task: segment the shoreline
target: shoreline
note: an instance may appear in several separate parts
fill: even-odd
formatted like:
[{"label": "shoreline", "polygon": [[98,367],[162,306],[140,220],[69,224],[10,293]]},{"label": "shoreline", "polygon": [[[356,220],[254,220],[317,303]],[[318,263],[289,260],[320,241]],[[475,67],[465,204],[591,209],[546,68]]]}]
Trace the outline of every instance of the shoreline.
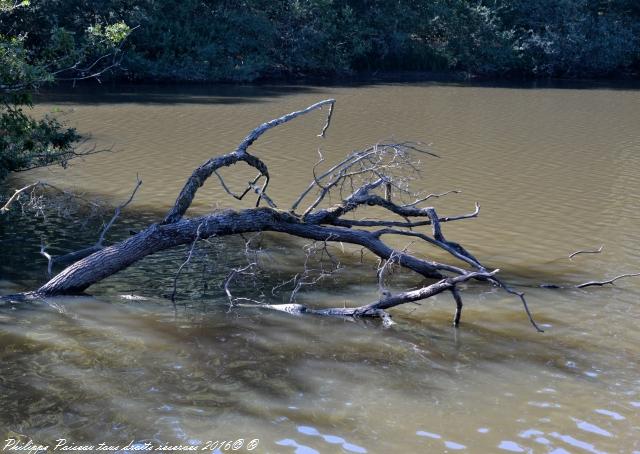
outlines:
[{"label": "shoreline", "polygon": [[390,84],[456,85],[466,87],[552,89],[640,89],[640,74],[626,73],[614,77],[570,78],[544,77],[522,77],[516,78],[476,77],[460,72],[402,71],[378,71],[339,76],[264,77],[250,81],[213,80],[197,80],[142,78],[137,79],[116,77],[98,83],[88,80],[75,83],[69,81],[57,82],[43,88],[35,94],[36,102],[50,94],[63,92],[102,91],[106,92],[123,88],[191,88],[196,89],[216,86],[228,87],[267,88],[304,87],[354,87]]}]

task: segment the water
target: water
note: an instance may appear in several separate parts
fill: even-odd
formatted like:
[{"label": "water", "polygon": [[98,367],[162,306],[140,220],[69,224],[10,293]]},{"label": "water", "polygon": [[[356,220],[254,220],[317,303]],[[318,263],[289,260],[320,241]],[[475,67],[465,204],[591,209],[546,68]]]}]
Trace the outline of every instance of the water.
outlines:
[{"label": "water", "polygon": [[[338,101],[326,140],[317,137],[325,119],[317,112],[268,133],[254,146],[273,174],[270,195],[284,206],[309,182],[319,146],[328,162],[378,140],[392,138],[431,142],[441,159],[428,160],[423,186],[430,192],[463,191],[433,202],[441,214],[465,213],[481,202],[480,218],[446,225],[444,232],[526,291],[533,311],[545,334],[534,333],[516,299],[473,283],[463,290],[466,303],[461,329],[450,329],[453,304],[447,295],[393,310],[396,325],[386,330],[380,324],[287,315],[250,308],[228,310],[220,284],[231,266],[244,264],[241,239],[215,240],[200,249],[195,261],[180,278],[177,309],[169,301],[175,271],[185,256],[185,249],[159,254],[92,288],[95,298],[60,298],[19,309],[0,309],[0,434],[55,445],[57,437],[76,443],[169,443],[215,449],[206,441],[260,439],[255,452],[291,453],[336,452],[635,452],[640,450],[640,335],[638,331],[640,278],[630,278],[604,288],[551,290],[528,287],[538,283],[577,283],[640,270],[638,223],[640,219],[640,92],[637,87],[572,85],[557,87],[466,86],[453,84],[374,84],[355,87],[125,87],[49,93],[37,111],[62,110],[65,120],[92,136],[92,143],[114,150],[73,164],[69,170],[43,169],[6,182],[8,188],[38,178],[97,197],[126,200],[139,172],[144,186],[109,238],[115,240],[163,215],[193,168],[210,156],[231,150],[256,124],[330,96]],[[13,216],[13,222],[2,224],[1,293],[31,289],[46,278],[45,261],[37,254],[43,237],[56,253],[95,242],[100,220],[76,223],[50,214],[46,221]],[[367,303],[377,296],[372,262],[343,258],[350,266],[331,282],[303,291],[299,301],[317,307]],[[237,294],[257,298],[264,292],[273,303],[288,296],[269,297],[270,286],[300,269],[303,242],[268,234],[263,240],[262,261],[270,265],[255,287],[235,288]],[[201,190],[190,215],[218,207],[249,206],[251,202],[234,203],[212,180]],[[254,174],[240,168],[224,175],[237,190]],[[595,249],[604,244],[602,254],[567,257],[578,249]],[[399,282],[414,283],[406,275]]]}]

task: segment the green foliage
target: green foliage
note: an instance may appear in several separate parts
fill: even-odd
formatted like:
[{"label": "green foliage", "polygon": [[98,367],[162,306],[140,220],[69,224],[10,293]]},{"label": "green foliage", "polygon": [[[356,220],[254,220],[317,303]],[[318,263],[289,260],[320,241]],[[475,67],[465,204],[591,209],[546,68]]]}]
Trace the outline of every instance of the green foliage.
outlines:
[{"label": "green foliage", "polygon": [[[518,75],[533,76],[604,76],[638,69],[640,62],[640,2],[634,0],[247,0],[37,0],[26,6],[14,7],[10,20],[0,24],[0,34],[22,26],[25,46],[46,62],[60,54],[75,55],[72,51],[95,56],[88,49],[100,52],[117,45],[130,31],[126,23],[139,26],[129,39],[130,44],[123,60],[124,76],[141,79],[249,81],[272,76],[327,75],[380,70],[451,70],[490,76]],[[2,5],[13,5],[14,1],[0,0]],[[50,47],[60,49],[57,55]]]},{"label": "green foliage", "polygon": [[15,1],[17,0],[0,0],[0,13],[9,12],[15,9],[22,7],[26,7],[30,5],[30,0]]},{"label": "green foliage", "polygon": [[116,46],[124,40],[130,33],[130,27],[121,21],[116,23],[107,25],[98,24],[89,26],[86,30],[91,43],[93,44],[94,48],[106,50]]},{"label": "green foliage", "polygon": [[64,128],[56,119],[47,117],[36,120],[25,114],[20,107],[5,105],[0,114],[0,179],[4,178],[9,172],[22,171],[53,164],[59,164],[66,167],[67,162],[76,155],[73,145],[79,138],[75,130]]},{"label": "green foliage", "polygon": [[514,36],[513,42],[516,50],[521,59],[523,71],[537,75],[561,76],[608,75],[620,70],[637,65],[640,54],[640,7],[637,2],[622,0],[602,0],[598,1],[586,0],[505,0],[498,10],[506,28],[513,30]]},{"label": "green foliage", "polygon": [[16,92],[31,86],[37,81],[47,81],[51,80],[51,75],[43,66],[29,62],[29,53],[25,47],[24,43],[25,39],[25,35],[13,36],[8,36],[0,35],[0,87],[3,92]]},{"label": "green foliage", "polygon": [[118,54],[118,45],[126,38],[130,31],[129,27],[122,22],[84,26],[83,31],[78,32],[53,23],[35,30],[17,27],[23,24],[24,17],[34,17],[36,9],[27,1],[0,0],[0,181],[9,173],[54,164],[66,165],[68,160],[77,155],[73,146],[80,138],[75,130],[66,128],[54,118],[32,119],[23,109],[32,107],[31,93],[42,85],[53,82],[61,77],[80,78],[93,77],[113,65]]},{"label": "green foliage", "polygon": [[[506,75],[581,76],[606,75],[637,66],[640,53],[640,8],[635,0],[492,0],[480,1],[458,0],[245,0],[238,2],[215,0],[156,1],[138,0],[133,8],[120,10],[121,18],[128,23],[139,23],[142,29],[131,37],[133,45],[127,59],[133,77],[199,80],[248,80],[276,75],[326,75],[350,73],[365,70],[454,70],[486,75]],[[109,10],[110,1],[104,1],[103,6]]]}]

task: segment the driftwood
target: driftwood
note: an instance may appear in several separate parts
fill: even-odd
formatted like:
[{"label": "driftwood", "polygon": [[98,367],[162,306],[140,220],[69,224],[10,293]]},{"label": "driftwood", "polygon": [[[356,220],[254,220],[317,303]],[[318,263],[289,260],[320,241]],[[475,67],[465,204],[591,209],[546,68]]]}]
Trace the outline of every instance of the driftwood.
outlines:
[{"label": "driftwood", "polygon": [[[437,156],[413,142],[384,142],[349,154],[345,159],[319,174],[316,169],[324,159],[322,155],[313,170],[313,179],[289,209],[282,209],[268,194],[270,176],[267,164],[249,152],[251,145],[269,130],[313,111],[328,108],[327,120],[319,136],[323,137],[330,125],[335,100],[328,99],[257,126],[232,152],[209,159],[192,172],[170,210],[163,219],[119,243],[104,247],[102,234],[92,253],[69,266],[29,295],[38,297],[82,293],[92,285],[122,270],[151,254],[181,245],[191,245],[188,256],[176,275],[171,299],[175,301],[178,278],[182,269],[190,260],[197,242],[208,238],[256,232],[279,232],[311,240],[329,257],[328,244],[352,244],[372,253],[380,259],[378,274],[381,295],[378,301],[353,308],[312,309],[295,303],[295,294],[301,286],[316,282],[325,276],[324,272],[311,280],[305,273],[293,278],[294,289],[290,304],[262,306],[289,312],[348,317],[379,317],[386,321],[390,320],[386,310],[402,304],[420,301],[443,292],[450,292],[455,303],[454,326],[460,323],[463,305],[459,285],[472,280],[498,287],[519,298],[532,325],[541,332],[532,317],[523,294],[512,289],[496,276],[497,270],[487,268],[463,246],[444,237],[442,223],[475,218],[479,213],[479,204],[470,213],[452,216],[440,216],[433,207],[420,206],[431,198],[460,192],[456,190],[440,194],[419,195],[410,187],[419,175],[421,159]],[[247,209],[218,211],[196,218],[184,218],[199,188],[214,174],[228,194],[239,200],[250,194],[256,194],[256,207]],[[403,236],[438,247],[465,265],[461,266],[429,260],[406,251],[392,248],[383,239],[390,236]],[[392,293],[385,288],[385,276],[393,265],[411,270],[426,280],[427,284],[415,290]],[[233,194],[217,170],[242,162],[256,169],[257,174],[241,194]],[[232,270],[223,285],[231,305],[244,301],[261,304],[255,300],[233,297],[229,286],[237,277],[251,272],[256,263],[251,263],[246,267]],[[392,219],[352,218],[356,211],[361,212],[369,207],[376,207],[377,212],[387,212]],[[431,232],[415,229],[429,225]],[[328,199],[341,201],[328,206]]]},{"label": "driftwood", "polygon": [[596,254],[601,253],[604,248],[604,245],[601,245],[598,249],[594,250],[579,250],[574,252],[568,256],[569,260],[571,260],[576,256],[580,254]]}]

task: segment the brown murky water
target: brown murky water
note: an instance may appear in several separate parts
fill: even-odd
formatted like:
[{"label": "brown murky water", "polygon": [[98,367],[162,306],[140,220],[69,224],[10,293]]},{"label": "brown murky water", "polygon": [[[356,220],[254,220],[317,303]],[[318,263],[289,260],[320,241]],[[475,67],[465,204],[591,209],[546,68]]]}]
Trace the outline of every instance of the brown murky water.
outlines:
[{"label": "brown murky water", "polygon": [[[145,184],[112,237],[121,236],[165,212],[193,168],[211,155],[229,151],[258,123],[331,96],[339,102],[326,140],[316,137],[325,119],[315,113],[267,134],[254,146],[274,175],[270,195],[284,206],[309,182],[319,147],[329,162],[349,151],[382,139],[395,138],[430,142],[443,159],[428,160],[423,185],[428,192],[463,191],[434,202],[442,215],[469,211],[478,200],[482,207],[480,218],[444,226],[447,233],[528,293],[531,308],[547,333],[538,334],[530,327],[516,299],[477,285],[465,289],[466,309],[460,330],[449,328],[453,302],[444,294],[420,305],[394,310],[397,325],[385,330],[377,324],[295,317],[248,308],[229,311],[219,287],[230,265],[244,263],[239,240],[212,241],[182,277],[177,311],[167,298],[185,249],[155,256],[92,289],[97,297],[54,300],[15,310],[0,309],[0,434],[54,445],[57,437],[81,444],[105,442],[122,447],[131,441],[191,445],[212,453],[208,440],[260,439],[255,452],[275,453],[390,452],[640,452],[640,278],[619,281],[615,287],[576,290],[546,290],[527,287],[537,283],[577,283],[640,270],[640,91],[635,87],[575,86],[534,88],[440,84],[374,84],[356,87],[138,87],[53,93],[38,110],[61,109],[67,121],[115,152],[93,156],[67,170],[41,170],[7,182],[7,188],[37,178],[98,196],[126,199],[139,173]],[[13,222],[2,225],[0,290],[5,293],[32,287],[44,279],[44,263],[37,253],[42,237],[62,251],[94,242],[97,226],[81,228],[54,217],[34,221],[14,214]],[[373,264],[345,269],[336,281],[302,292],[300,301],[320,306],[362,303],[375,297]],[[263,260],[271,265],[257,288],[244,289],[252,297],[297,268],[303,259],[300,243],[269,235],[264,241]],[[233,204],[212,180],[197,198],[194,213]],[[226,172],[230,182],[238,189],[253,174]],[[573,251],[603,246],[603,253],[566,258]],[[145,296],[145,301],[122,298],[130,294]]]}]

